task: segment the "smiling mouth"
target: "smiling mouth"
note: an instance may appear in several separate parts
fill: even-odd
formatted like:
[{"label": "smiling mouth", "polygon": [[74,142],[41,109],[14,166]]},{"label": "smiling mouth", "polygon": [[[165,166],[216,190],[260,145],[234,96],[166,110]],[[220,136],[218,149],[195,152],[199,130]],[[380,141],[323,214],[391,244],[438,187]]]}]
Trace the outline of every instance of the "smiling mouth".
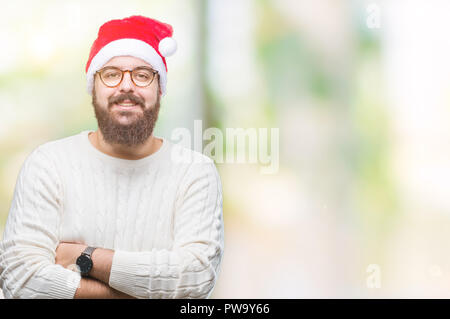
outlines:
[{"label": "smiling mouth", "polygon": [[138,108],[139,106],[138,104],[131,102],[122,102],[120,103],[114,103],[114,105],[113,106],[117,108],[126,110],[131,109]]}]

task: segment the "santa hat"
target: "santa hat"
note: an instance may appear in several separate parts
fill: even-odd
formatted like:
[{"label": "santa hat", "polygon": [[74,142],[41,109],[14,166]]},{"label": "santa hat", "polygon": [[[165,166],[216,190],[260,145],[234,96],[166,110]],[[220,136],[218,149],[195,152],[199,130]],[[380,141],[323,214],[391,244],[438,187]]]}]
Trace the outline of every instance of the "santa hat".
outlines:
[{"label": "santa hat", "polygon": [[172,37],[173,31],[171,25],[160,22],[156,20],[141,16],[133,16],[119,20],[112,20],[105,23],[100,27],[97,38],[92,45],[88,61],[86,65],[87,81],[88,94],[92,95],[95,73],[100,69],[112,58],[116,56],[131,56],[139,58],[150,64],[154,70],[158,71],[160,78],[160,85],[163,96],[166,90],[167,76],[167,67],[165,58],[175,53],[177,47],[176,42]]}]

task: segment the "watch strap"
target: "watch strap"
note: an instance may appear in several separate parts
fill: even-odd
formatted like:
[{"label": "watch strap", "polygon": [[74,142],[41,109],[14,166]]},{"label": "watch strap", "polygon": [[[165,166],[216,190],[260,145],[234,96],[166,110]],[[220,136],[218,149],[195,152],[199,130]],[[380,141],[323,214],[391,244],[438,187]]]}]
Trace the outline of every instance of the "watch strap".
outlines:
[{"label": "watch strap", "polygon": [[97,247],[94,247],[88,246],[83,252],[82,254],[89,256],[91,259],[91,256],[93,252],[96,248]]}]

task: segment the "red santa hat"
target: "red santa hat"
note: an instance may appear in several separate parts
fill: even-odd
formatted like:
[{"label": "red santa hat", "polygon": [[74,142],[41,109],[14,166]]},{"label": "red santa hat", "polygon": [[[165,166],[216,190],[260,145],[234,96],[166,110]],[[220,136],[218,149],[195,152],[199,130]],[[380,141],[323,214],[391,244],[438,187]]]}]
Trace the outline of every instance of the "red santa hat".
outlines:
[{"label": "red santa hat", "polygon": [[92,45],[89,57],[86,66],[88,94],[92,95],[95,73],[100,69],[112,58],[116,56],[133,56],[141,59],[148,63],[159,73],[161,90],[163,95],[165,95],[167,79],[167,66],[165,58],[175,53],[177,46],[176,41],[172,38],[173,30],[171,25],[152,19],[141,16],[133,16],[118,20],[112,20],[105,23],[100,27],[97,38]]}]

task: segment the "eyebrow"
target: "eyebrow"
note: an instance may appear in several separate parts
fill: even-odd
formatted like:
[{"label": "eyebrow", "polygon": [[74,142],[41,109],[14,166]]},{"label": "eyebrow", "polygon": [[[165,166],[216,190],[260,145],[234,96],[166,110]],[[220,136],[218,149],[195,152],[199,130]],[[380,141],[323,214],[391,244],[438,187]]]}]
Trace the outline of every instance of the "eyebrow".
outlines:
[{"label": "eyebrow", "polygon": [[[155,71],[157,71],[151,67],[147,66],[137,66],[133,68],[127,68],[127,70],[131,70],[139,68],[144,68],[149,69]],[[108,66],[102,67],[105,68],[109,68],[107,67],[113,68],[117,68],[123,70],[126,68],[117,66],[110,65]]]}]

